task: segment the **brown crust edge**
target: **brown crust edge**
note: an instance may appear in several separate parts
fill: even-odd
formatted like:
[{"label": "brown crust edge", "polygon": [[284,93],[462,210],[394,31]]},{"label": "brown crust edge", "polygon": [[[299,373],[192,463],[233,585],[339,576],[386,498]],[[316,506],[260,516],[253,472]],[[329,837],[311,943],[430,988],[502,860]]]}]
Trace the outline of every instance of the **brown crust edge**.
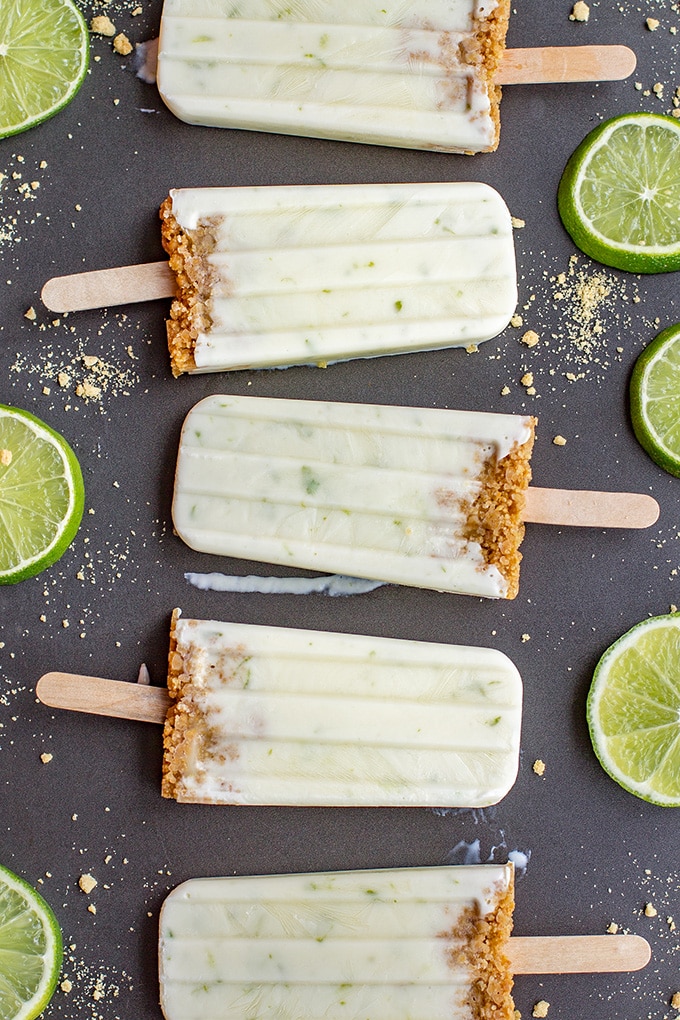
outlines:
[{"label": "brown crust edge", "polygon": [[495,151],[498,147],[500,139],[500,106],[502,95],[502,87],[495,84],[495,79],[505,48],[511,8],[509,0],[498,0],[498,6],[483,22],[477,37],[480,50],[481,64],[486,80],[490,104],[490,113],[495,129],[495,139],[493,145],[486,151]]},{"label": "brown crust edge", "polygon": [[[169,707],[164,725],[163,738],[163,753],[161,791],[163,798],[178,799],[178,779],[182,772],[184,762],[181,747],[184,728],[176,702]],[[184,685],[182,677],[182,659],[177,651],[176,622],[182,612],[178,609],[174,609],[171,617],[167,685],[170,696],[174,699],[179,699]]]},{"label": "brown crust edge", "polygon": [[532,476],[530,462],[535,436],[536,419],[531,416],[529,420],[531,431],[529,439],[523,444],[517,445],[500,461],[490,457],[483,467],[480,493],[472,503],[464,504],[463,508],[467,515],[466,539],[476,543],[481,547],[486,564],[497,568],[508,584],[507,599],[514,599],[519,592],[519,575],[522,556],[520,548],[525,532],[523,517],[526,501],[526,491]]},{"label": "brown crust edge", "polygon": [[197,287],[190,275],[189,268],[193,253],[191,240],[174,217],[172,197],[168,196],[161,205],[159,213],[161,221],[161,237],[163,248],[169,256],[169,267],[175,276],[177,292],[170,309],[170,318],[166,320],[167,339],[173,377],[177,377],[183,373],[195,371],[196,365],[194,358],[195,343],[199,333],[198,323],[203,317],[204,307]]},{"label": "brown crust edge", "polygon": [[513,884],[501,893],[493,910],[482,916],[472,909],[464,915],[453,933],[454,938],[463,942],[462,947],[451,951],[451,964],[456,967],[465,966],[470,974],[470,990],[466,1001],[472,1020],[512,1020],[515,1016],[515,1006],[512,998],[513,976],[506,950],[513,926],[514,893]]}]

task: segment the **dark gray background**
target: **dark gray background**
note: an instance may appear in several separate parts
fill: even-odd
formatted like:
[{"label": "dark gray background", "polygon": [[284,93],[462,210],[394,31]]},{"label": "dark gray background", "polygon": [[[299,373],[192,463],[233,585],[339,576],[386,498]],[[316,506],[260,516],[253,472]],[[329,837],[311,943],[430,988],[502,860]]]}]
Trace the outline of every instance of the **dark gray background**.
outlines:
[{"label": "dark gray background", "polygon": [[[612,84],[506,88],[500,150],[471,158],[191,127],[177,121],[106,40],[94,39],[90,74],[75,101],[52,121],[0,144],[0,400],[32,411],[68,436],[84,468],[88,511],[72,548],[54,568],[0,594],[0,861],[42,887],[64,929],[71,993],[57,992],[49,1017],[157,1018],[156,937],[158,911],[166,891],[192,876],[436,864],[459,859],[455,846],[479,840],[482,861],[518,849],[532,855],[517,888],[516,931],[520,934],[603,933],[611,922],[651,939],[654,961],[639,975],[517,979],[515,1000],[526,1018],[539,998],[551,1001],[550,1017],[608,1020],[669,1017],[671,994],[680,989],[678,937],[666,920],[675,913],[679,924],[678,815],[627,795],[603,773],[591,750],[583,711],[593,668],[606,647],[633,624],[678,602],[678,481],[659,470],[636,444],[628,418],[627,385],[636,356],[658,331],[678,320],[678,275],[637,278],[605,271],[612,293],[597,314],[603,327],[588,358],[572,344],[574,302],[554,299],[554,275],[568,271],[575,249],[559,224],[554,198],[565,160],[587,132],[604,117],[633,110],[669,111],[677,84],[677,15],[669,2],[593,3],[588,25],[569,22],[569,1],[522,0],[510,26],[510,45],[624,42],[635,48],[640,62],[633,79]],[[351,598],[202,594],[183,581],[186,569],[281,573],[261,565],[212,559],[189,551],[171,532],[170,501],[178,432],[185,413],[204,394],[226,392],[536,413],[540,420],[533,472],[537,485],[651,491],[662,505],[660,523],[644,533],[528,527],[520,596],[509,604],[393,587]],[[542,336],[540,345],[528,351],[512,328],[471,355],[459,350],[353,362],[328,368],[172,379],[164,344],[164,302],[70,315],[55,325],[38,298],[50,275],[161,258],[156,209],[172,186],[449,180],[479,179],[497,187],[526,226],[516,234],[523,322]],[[132,680],[145,660],[155,683],[163,685],[169,616],[176,605],[185,615],[496,646],[512,657],[525,679],[522,763],[516,787],[497,808],[483,812],[404,810],[289,810],[179,806],[159,798],[160,729],[50,710],[35,701],[35,681],[46,670],[59,669]],[[143,14],[132,18],[132,0],[115,0],[104,9],[135,43],[157,34],[161,3],[142,0]],[[82,355],[96,355],[115,372],[99,401],[79,399],[74,386],[88,375]],[[100,883],[88,898],[76,885],[84,871]],[[588,281],[601,270],[583,256],[575,266]],[[532,370],[538,395],[528,397],[519,379]],[[17,188],[36,179],[41,186],[25,199]],[[659,81],[665,85],[663,100],[643,93]],[[543,779],[531,771],[537,757],[547,764]],[[644,27],[649,14],[662,21],[656,33]],[[72,376],[66,388],[55,380],[60,369]],[[658,916],[644,917],[646,902],[654,903]],[[559,432],[568,440],[560,449],[551,440]],[[102,9],[83,2],[87,16]],[[99,978],[104,998],[92,997]],[[32,304],[38,320],[23,318]]]}]

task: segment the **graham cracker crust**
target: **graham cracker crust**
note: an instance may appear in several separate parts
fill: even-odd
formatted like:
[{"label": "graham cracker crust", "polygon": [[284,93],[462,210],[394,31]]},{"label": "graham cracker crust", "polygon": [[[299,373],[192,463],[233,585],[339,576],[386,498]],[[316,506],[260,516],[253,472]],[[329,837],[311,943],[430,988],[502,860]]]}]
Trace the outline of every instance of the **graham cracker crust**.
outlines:
[{"label": "graham cracker crust", "polygon": [[483,466],[480,493],[472,503],[464,504],[463,510],[468,514],[465,538],[481,546],[485,563],[496,567],[508,583],[507,598],[512,599],[518,594],[521,556],[520,547],[525,532],[523,517],[526,501],[525,494],[532,475],[530,462],[535,436],[536,418],[531,418],[531,436],[524,444],[515,446],[508,455],[500,460],[491,457]]},{"label": "graham cracker crust", "polygon": [[510,15],[510,0],[499,0],[498,5],[486,21],[479,36],[479,40],[483,71],[487,84],[491,108],[491,115],[495,128],[495,142],[489,151],[496,151],[500,138],[500,106],[502,95],[502,87],[495,84],[495,77],[499,68],[504,51]]},{"label": "graham cracker crust", "polygon": [[186,770],[189,761],[197,752],[196,744],[200,739],[199,731],[200,723],[200,715],[194,717],[189,700],[182,700],[184,692],[191,683],[191,676],[184,672],[184,659],[177,649],[175,626],[181,611],[174,609],[171,620],[167,686],[170,696],[177,700],[169,707],[164,726],[163,739],[163,758],[161,792],[164,797],[178,800],[179,786],[182,775]]},{"label": "graham cracker crust", "polygon": [[160,208],[162,246],[169,256],[169,266],[176,279],[177,293],[170,310],[170,318],[166,320],[167,338],[173,376],[177,377],[182,374],[196,370],[194,356],[195,342],[200,333],[208,332],[212,324],[206,302],[214,280],[210,277],[208,262],[202,257],[214,248],[214,240],[208,226],[199,228],[191,233],[185,232],[172,214],[172,200],[169,195]]},{"label": "graham cracker crust", "polygon": [[498,0],[498,5],[490,14],[478,20],[475,35],[459,45],[459,60],[463,63],[472,66],[483,83],[490,102],[490,116],[495,129],[493,143],[485,151],[496,151],[500,137],[500,104],[502,96],[502,88],[495,84],[495,78],[504,52],[510,14],[510,0]]},{"label": "graham cracker crust", "polygon": [[450,936],[462,941],[462,946],[450,950],[450,962],[455,969],[463,966],[470,973],[470,989],[466,1003],[470,1011],[471,1020],[513,1020],[516,1014],[512,997],[513,979],[509,960],[505,953],[513,925],[514,894],[511,887],[500,895],[494,910],[482,916],[472,908],[468,909]]}]

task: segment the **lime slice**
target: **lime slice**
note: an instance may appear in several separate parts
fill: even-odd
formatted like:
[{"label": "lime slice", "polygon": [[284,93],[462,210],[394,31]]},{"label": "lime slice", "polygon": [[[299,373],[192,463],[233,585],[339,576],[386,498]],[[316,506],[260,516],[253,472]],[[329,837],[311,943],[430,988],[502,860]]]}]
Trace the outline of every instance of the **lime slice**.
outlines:
[{"label": "lime slice", "polygon": [[28,883],[0,865],[0,1020],[32,1020],[42,1012],[54,993],[62,961],[62,940],[59,925],[50,907]]},{"label": "lime slice", "polygon": [[647,113],[632,113],[605,121],[588,135],[568,161],[558,189],[558,207],[564,226],[578,247],[594,259],[609,266],[635,273],[654,273],[680,269],[680,123],[673,117]]},{"label": "lime slice", "polygon": [[0,584],[14,583],[35,575],[56,561],[65,551],[75,536],[82,517],[84,502],[84,489],[81,471],[75,455],[63,437],[28,412],[0,404]]},{"label": "lime slice", "polygon": [[74,97],[83,81],[87,69],[89,48],[88,31],[82,16],[70,0],[1,0],[0,5],[0,138],[25,130],[45,120],[60,110]]},{"label": "lime slice", "polygon": [[610,776],[625,789],[643,799],[659,805],[680,807],[680,613],[647,619],[634,627],[607,650],[596,667],[587,703],[588,723],[595,753]]},{"label": "lime slice", "polygon": [[680,477],[680,323],[663,331],[649,344],[638,358],[631,377],[630,388],[630,406],[633,429],[639,442],[656,463],[670,473]]}]

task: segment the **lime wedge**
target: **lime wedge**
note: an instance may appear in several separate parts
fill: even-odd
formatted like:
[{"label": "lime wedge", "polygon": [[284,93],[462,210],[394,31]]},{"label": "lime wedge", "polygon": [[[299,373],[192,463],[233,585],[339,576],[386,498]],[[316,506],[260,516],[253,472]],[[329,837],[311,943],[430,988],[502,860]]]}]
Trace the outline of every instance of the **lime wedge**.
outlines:
[{"label": "lime wedge", "polygon": [[653,460],[671,474],[680,477],[680,323],[663,331],[649,344],[638,358],[631,377],[630,388],[630,407],[632,424],[637,439]]},{"label": "lime wedge", "polygon": [[84,489],[81,471],[76,457],[64,438],[28,412],[0,404],[0,584],[14,583],[35,575],[56,561],[65,551],[75,536],[82,517],[84,502]]},{"label": "lime wedge", "polygon": [[51,909],[41,896],[25,881],[0,865],[0,1020],[32,1020],[42,1012],[54,993],[62,961],[62,940],[59,925]]},{"label": "lime wedge", "polygon": [[587,715],[593,747],[605,771],[626,790],[657,805],[680,807],[680,613],[647,619],[631,629],[605,652],[596,668],[587,702]]},{"label": "lime wedge", "polygon": [[680,269],[680,123],[673,117],[647,113],[632,113],[611,119],[601,124],[587,136],[568,161],[558,189],[558,207],[564,226],[578,247],[589,256],[603,264],[634,273],[654,273]]},{"label": "lime wedge", "polygon": [[59,111],[75,96],[87,72],[89,45],[88,32],[83,17],[70,0],[1,0],[0,5],[0,137],[16,134],[40,123]]}]

